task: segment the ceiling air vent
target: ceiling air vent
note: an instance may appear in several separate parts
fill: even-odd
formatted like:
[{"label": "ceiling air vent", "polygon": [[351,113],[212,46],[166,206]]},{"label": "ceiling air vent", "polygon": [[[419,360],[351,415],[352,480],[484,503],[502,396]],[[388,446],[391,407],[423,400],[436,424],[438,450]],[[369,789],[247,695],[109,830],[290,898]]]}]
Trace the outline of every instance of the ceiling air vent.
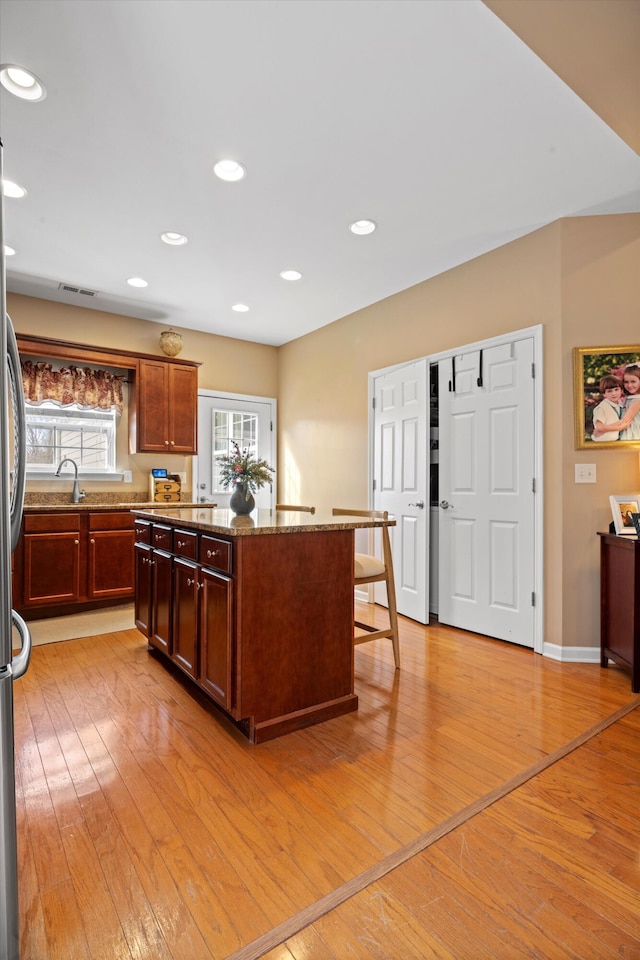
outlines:
[{"label": "ceiling air vent", "polygon": [[93,297],[97,296],[97,291],[95,291],[64,283],[59,283],[58,289],[65,292],[77,294],[86,296]]}]

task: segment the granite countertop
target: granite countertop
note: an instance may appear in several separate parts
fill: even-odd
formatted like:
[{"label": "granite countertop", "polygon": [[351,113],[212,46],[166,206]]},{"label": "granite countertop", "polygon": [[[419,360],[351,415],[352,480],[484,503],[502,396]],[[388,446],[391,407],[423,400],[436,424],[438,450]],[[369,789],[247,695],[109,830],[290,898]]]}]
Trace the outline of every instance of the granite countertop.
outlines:
[{"label": "granite countertop", "polygon": [[177,509],[155,504],[153,509],[138,505],[133,510],[134,515],[139,518],[202,531],[234,536],[312,532],[388,526],[395,526],[395,520],[384,520],[365,517],[335,516],[328,514],[322,515],[291,511],[280,511],[264,509],[255,510],[249,515],[236,516],[231,510],[210,507],[200,504],[190,509],[187,505],[176,505]]}]

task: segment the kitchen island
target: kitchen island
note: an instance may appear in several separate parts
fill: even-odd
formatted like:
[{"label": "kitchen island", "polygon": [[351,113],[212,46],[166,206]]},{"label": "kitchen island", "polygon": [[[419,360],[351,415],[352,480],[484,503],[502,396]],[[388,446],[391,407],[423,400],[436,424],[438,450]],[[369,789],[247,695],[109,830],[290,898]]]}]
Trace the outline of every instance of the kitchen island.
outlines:
[{"label": "kitchen island", "polygon": [[394,525],[392,520],[256,510],[249,516],[235,516],[231,511],[203,506],[191,508],[135,509],[136,624],[153,648],[183,671],[229,718],[254,744],[356,710],[353,661],[354,547],[355,529]]}]

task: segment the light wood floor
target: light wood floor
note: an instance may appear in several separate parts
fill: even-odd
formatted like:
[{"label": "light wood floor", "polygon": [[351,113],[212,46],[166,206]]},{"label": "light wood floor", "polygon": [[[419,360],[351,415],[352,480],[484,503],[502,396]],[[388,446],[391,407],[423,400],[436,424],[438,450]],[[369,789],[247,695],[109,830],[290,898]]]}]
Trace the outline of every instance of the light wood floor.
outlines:
[{"label": "light wood floor", "polygon": [[28,674],[15,685],[16,743],[22,960],[340,960],[535,958],[595,960],[640,958],[640,698],[630,692],[630,677],[615,666],[559,664],[517,647],[436,626],[425,628],[402,620],[402,671],[394,671],[390,642],[358,646],[355,657],[359,712],[253,747],[150,653],[136,630],[37,647]]}]

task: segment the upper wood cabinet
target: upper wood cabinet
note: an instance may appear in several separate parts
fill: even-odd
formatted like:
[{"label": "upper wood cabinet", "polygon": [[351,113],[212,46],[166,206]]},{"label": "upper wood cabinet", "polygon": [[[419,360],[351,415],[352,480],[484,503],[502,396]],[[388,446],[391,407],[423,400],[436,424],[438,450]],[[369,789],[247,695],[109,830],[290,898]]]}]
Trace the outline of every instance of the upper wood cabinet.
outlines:
[{"label": "upper wood cabinet", "polygon": [[140,360],[137,367],[133,397],[130,407],[130,452],[160,452],[188,455],[197,453],[197,366],[150,360]]},{"label": "upper wood cabinet", "polygon": [[124,350],[118,351],[65,341],[42,338],[17,333],[18,348],[21,354],[48,357],[67,361],[109,366],[128,370],[133,379],[133,386],[129,398],[129,444],[131,453],[170,453],[188,455],[197,454],[197,396],[199,363],[194,361],[178,361],[172,358],[161,358]]}]

